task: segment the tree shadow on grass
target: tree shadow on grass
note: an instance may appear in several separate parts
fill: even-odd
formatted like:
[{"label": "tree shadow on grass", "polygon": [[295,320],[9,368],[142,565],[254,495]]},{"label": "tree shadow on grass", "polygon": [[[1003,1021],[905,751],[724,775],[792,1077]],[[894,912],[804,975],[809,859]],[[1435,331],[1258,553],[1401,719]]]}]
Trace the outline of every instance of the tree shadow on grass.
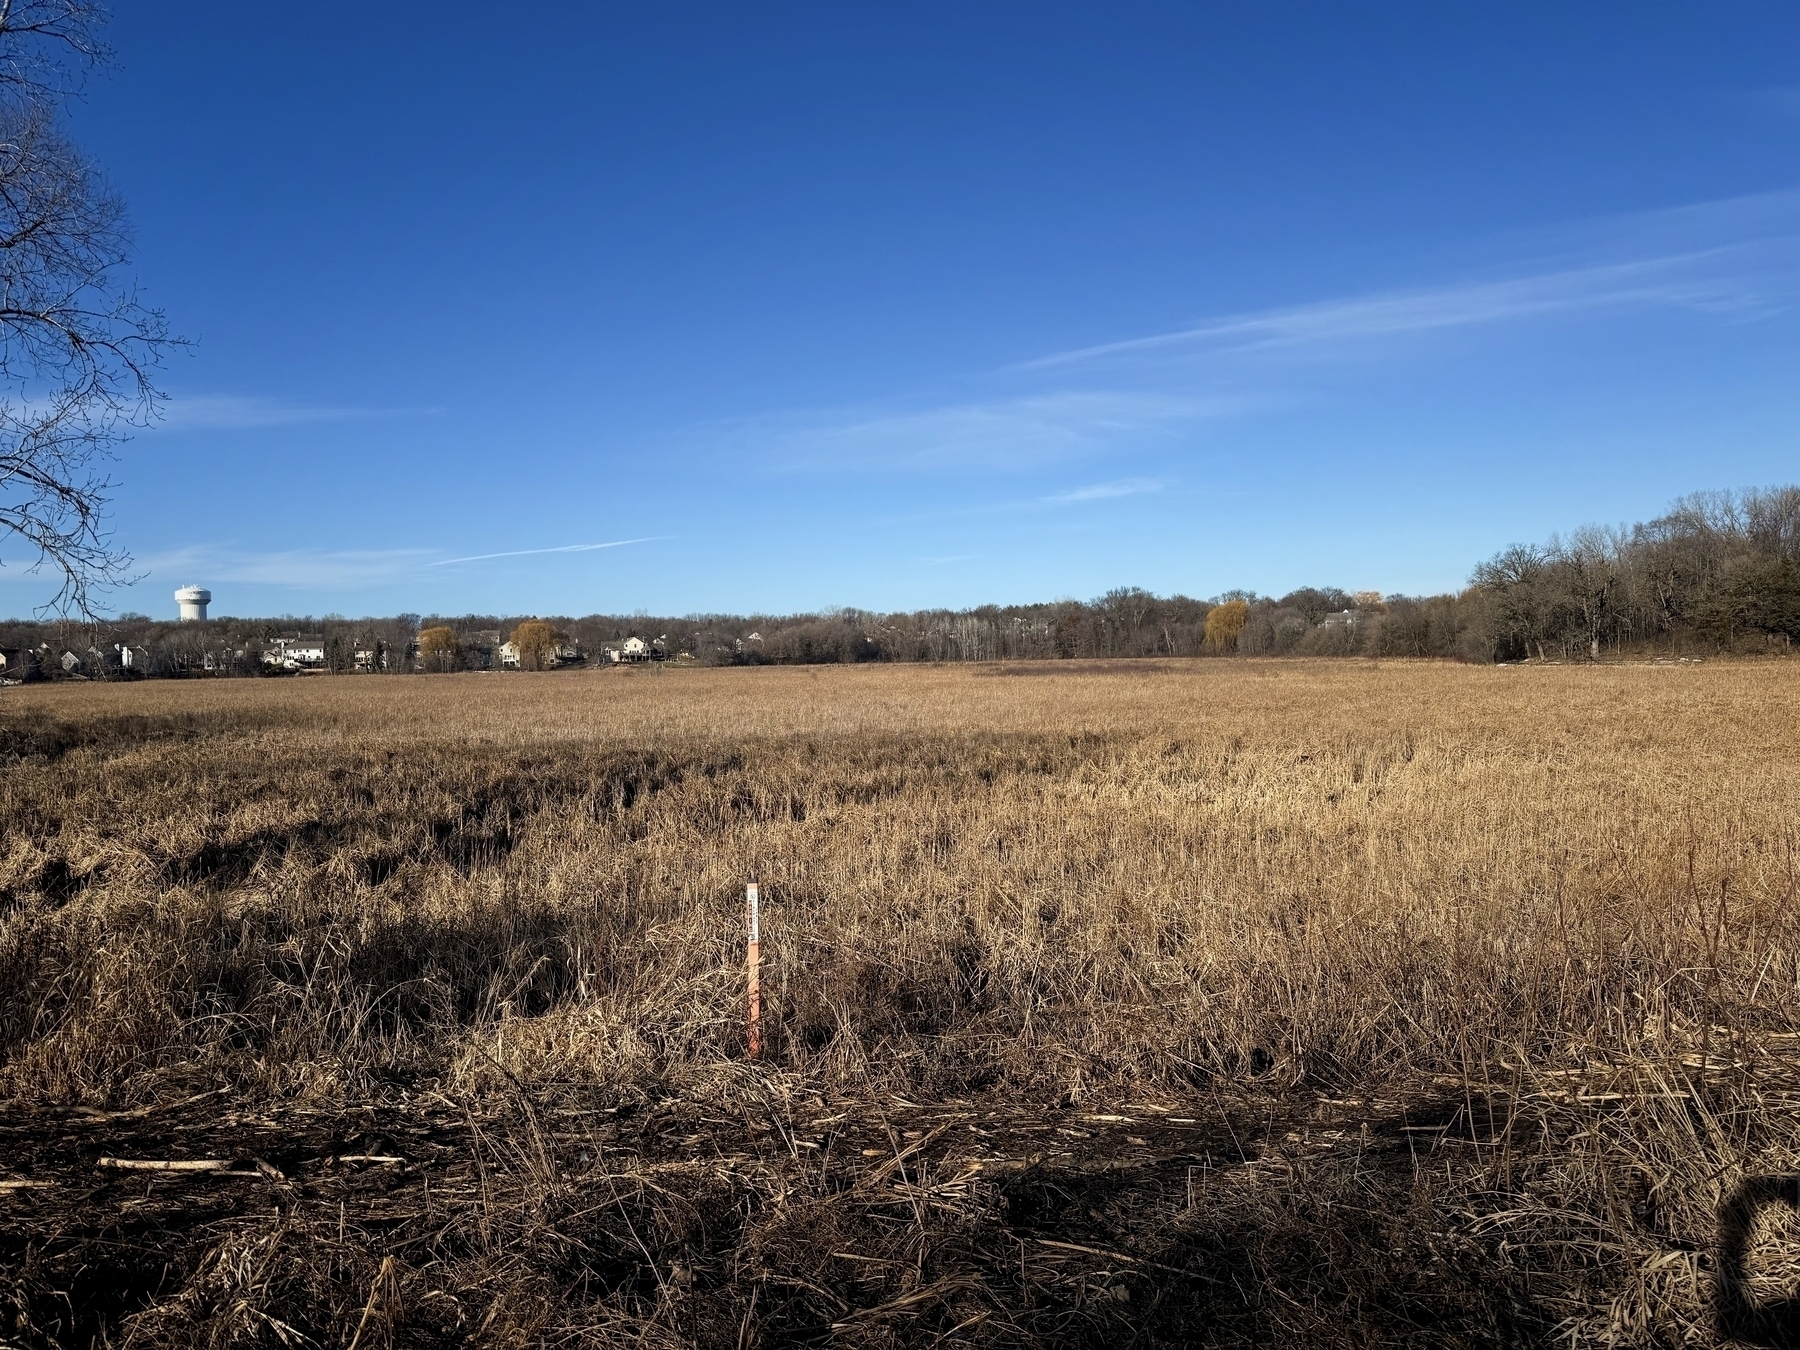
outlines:
[{"label": "tree shadow on grass", "polygon": [[1749,1177],[1728,1196],[1720,1209],[1718,1229],[1718,1276],[1715,1295],[1716,1325],[1721,1338],[1761,1347],[1800,1347],[1800,1293],[1767,1303],[1754,1301],[1749,1290],[1748,1249],[1755,1221],[1762,1211],[1778,1206],[1800,1211],[1800,1175],[1777,1174]]}]

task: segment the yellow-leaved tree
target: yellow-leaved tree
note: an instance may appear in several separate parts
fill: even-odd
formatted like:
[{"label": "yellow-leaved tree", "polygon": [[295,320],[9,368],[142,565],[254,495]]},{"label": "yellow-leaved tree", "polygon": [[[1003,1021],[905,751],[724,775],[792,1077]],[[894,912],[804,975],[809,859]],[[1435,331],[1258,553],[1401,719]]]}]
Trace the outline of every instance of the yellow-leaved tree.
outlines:
[{"label": "yellow-leaved tree", "polygon": [[434,626],[420,631],[417,640],[419,661],[422,668],[429,671],[444,672],[456,669],[461,665],[461,649],[454,630],[447,626]]},{"label": "yellow-leaved tree", "polygon": [[567,640],[567,635],[546,621],[534,619],[519,623],[509,639],[517,652],[520,669],[541,670],[553,665],[558,647]]},{"label": "yellow-leaved tree", "polygon": [[1204,640],[1207,648],[1214,651],[1229,652],[1236,650],[1240,635],[1247,621],[1249,610],[1247,602],[1240,600],[1232,600],[1210,608],[1205,619]]}]

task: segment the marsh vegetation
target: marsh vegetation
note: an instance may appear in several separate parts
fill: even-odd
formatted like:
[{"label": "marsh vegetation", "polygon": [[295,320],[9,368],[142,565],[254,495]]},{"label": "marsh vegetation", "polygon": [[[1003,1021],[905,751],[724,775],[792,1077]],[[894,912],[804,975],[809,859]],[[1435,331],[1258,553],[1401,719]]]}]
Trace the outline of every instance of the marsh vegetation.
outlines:
[{"label": "marsh vegetation", "polygon": [[[1800,1251],[1779,1183],[1800,1164],[1800,677],[1790,662],[1536,667],[1207,660],[966,666],[636,670],[515,676],[19,686],[0,701],[0,1342],[18,1345],[679,1345],[1666,1344],[1776,1334]],[[754,879],[764,895],[764,1057],[744,1054],[741,888]]]}]

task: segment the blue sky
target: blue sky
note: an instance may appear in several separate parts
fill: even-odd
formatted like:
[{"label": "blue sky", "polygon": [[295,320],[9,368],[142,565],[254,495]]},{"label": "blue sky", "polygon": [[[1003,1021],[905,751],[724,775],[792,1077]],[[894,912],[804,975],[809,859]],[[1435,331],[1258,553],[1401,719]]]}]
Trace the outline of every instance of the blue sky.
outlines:
[{"label": "blue sky", "polygon": [[[113,526],[148,576],[111,606],[172,617],[176,584],[209,584],[216,613],[785,611],[844,605],[883,609],[1093,595],[1120,584],[1199,595],[1315,584],[1411,591],[1452,589],[1497,548],[1581,524],[1646,518],[1683,491],[1800,479],[1800,10],[1790,3],[1591,5],[544,4],[525,9],[396,3],[122,5],[110,32],[121,62],[72,113],[73,127],[132,203],[143,293],[198,345],[166,370],[167,418],[121,451]],[[0,613],[26,614],[54,588],[1,540]]]}]

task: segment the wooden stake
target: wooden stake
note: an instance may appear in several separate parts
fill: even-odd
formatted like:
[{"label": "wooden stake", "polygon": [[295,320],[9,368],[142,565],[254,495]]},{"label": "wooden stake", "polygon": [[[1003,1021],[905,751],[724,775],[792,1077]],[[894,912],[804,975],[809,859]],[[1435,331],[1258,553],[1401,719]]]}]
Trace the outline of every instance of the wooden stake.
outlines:
[{"label": "wooden stake", "polygon": [[747,1001],[748,1033],[748,1052],[751,1057],[759,1056],[761,1047],[760,1034],[761,1000],[760,975],[760,910],[757,884],[749,884],[746,891],[746,903],[748,934],[747,959],[748,986]]}]

